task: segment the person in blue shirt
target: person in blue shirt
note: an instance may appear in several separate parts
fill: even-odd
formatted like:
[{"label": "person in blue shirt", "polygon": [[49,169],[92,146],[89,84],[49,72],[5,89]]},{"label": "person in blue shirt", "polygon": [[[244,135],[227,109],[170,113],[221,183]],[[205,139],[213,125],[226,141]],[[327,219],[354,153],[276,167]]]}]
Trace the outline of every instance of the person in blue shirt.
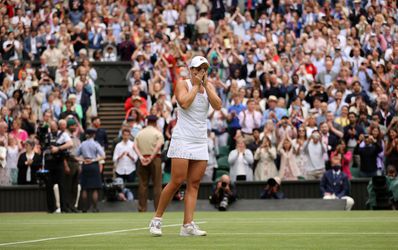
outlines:
[{"label": "person in blue shirt", "polygon": [[81,182],[82,192],[82,198],[84,202],[83,212],[86,212],[88,210],[87,201],[88,191],[91,191],[92,198],[93,204],[93,212],[98,212],[97,206],[98,198],[98,191],[102,186],[101,176],[100,171],[99,161],[105,159],[105,153],[102,147],[99,143],[94,140],[96,133],[96,129],[92,128],[88,128],[86,131],[87,139],[82,143],[78,149],[77,154],[77,158],[82,164]]},{"label": "person in blue shirt", "polygon": [[325,172],[321,180],[320,185],[320,189],[324,200],[325,199],[342,199],[346,200],[345,210],[350,210],[354,204],[354,200],[349,196],[350,189],[349,191],[350,184],[347,175],[341,171],[341,160],[342,160],[340,155],[335,155],[331,160],[331,169]]},{"label": "person in blue shirt", "polygon": [[265,126],[264,125],[268,119],[272,119],[274,123],[277,123],[282,117],[287,116],[288,116],[286,109],[285,109],[278,107],[277,106],[277,102],[278,100],[276,96],[271,95],[268,99],[268,109],[264,112],[261,124],[261,126]]},{"label": "person in blue shirt", "polygon": [[[239,121],[239,114],[240,112],[245,110],[246,106],[242,104],[242,101],[238,94],[233,96],[234,105],[230,106],[228,109],[228,114],[227,118],[228,126],[228,131],[230,138],[234,138],[236,134],[236,133],[241,127]],[[234,139],[229,144],[231,149],[234,149],[236,144]]]}]

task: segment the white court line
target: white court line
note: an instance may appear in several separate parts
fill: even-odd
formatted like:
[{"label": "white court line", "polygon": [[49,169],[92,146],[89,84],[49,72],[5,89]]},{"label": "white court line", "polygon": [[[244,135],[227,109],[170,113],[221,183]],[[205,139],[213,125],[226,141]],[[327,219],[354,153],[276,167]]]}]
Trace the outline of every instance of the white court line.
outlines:
[{"label": "white court line", "polygon": [[[33,240],[21,241],[4,243],[0,243],[0,246],[8,246],[21,244],[34,243],[48,241],[64,239],[77,238],[92,236],[105,235],[118,233],[135,231],[146,230],[148,229],[148,227],[144,227],[142,228],[138,228],[119,230],[103,232],[91,233],[74,235],[57,237],[46,238]],[[171,225],[166,225],[162,226],[162,228],[169,227],[181,226],[181,224],[169,224]],[[200,224],[207,223],[204,221],[202,222],[196,222],[196,224]]]}]

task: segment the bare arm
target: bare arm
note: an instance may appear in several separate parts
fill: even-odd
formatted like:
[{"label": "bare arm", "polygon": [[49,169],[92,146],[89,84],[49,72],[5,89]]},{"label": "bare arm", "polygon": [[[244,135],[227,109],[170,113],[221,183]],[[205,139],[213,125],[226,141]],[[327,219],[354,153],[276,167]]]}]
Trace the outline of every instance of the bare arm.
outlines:
[{"label": "bare arm", "polygon": [[209,83],[207,79],[207,75],[206,73],[204,83],[203,85],[207,93],[210,104],[215,110],[220,110],[222,107],[222,102],[220,98],[217,94],[214,86],[212,85],[214,84]]},{"label": "bare arm", "polygon": [[188,87],[185,81],[180,81],[177,83],[176,92],[176,98],[179,105],[184,109],[186,109],[190,107],[196,96],[200,88],[200,85],[194,84],[191,91],[188,91]]}]

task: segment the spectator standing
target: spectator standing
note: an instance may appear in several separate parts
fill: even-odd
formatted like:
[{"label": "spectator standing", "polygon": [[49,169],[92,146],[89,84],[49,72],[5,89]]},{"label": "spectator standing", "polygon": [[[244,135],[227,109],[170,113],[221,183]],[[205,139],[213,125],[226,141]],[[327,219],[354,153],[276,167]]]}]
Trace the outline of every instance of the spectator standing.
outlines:
[{"label": "spectator standing", "polygon": [[[237,131],[241,128],[240,124],[239,117],[240,112],[244,111],[246,107],[241,103],[241,99],[238,95],[234,95],[233,97],[234,105],[230,107],[229,106],[227,119],[228,123],[228,133],[230,137],[230,138],[234,139]],[[230,144],[230,149],[236,148],[235,147],[235,140],[232,141],[234,142]]]},{"label": "spectator standing", "polygon": [[299,169],[297,166],[296,161],[296,157],[294,153],[294,150],[292,142],[289,136],[286,134],[281,140],[278,146],[278,153],[280,154],[281,158],[280,168],[279,173],[279,177],[283,180],[296,180],[301,174]]},{"label": "spectator standing", "polygon": [[157,209],[162,188],[162,174],[160,154],[161,147],[164,143],[164,138],[162,133],[157,128],[157,117],[152,115],[147,117],[147,126],[138,133],[135,139],[134,148],[140,160],[140,163],[138,167],[137,174],[139,178],[139,205],[138,209],[141,213],[147,211],[147,202],[149,179],[150,177],[154,186],[154,207]]},{"label": "spectator standing", "polygon": [[277,108],[277,104],[278,98],[277,100],[276,96],[271,95],[268,99],[268,109],[264,111],[262,122],[262,124],[263,126],[268,119],[272,119],[274,123],[277,123],[282,117],[287,116],[287,113],[285,109],[278,107]]},{"label": "spectator standing", "polygon": [[228,158],[228,162],[230,166],[230,177],[232,182],[239,181],[253,181],[253,174],[252,165],[254,160],[252,152],[246,148],[243,138],[238,138],[236,144],[236,149],[232,150],[229,154]]},{"label": "spectator standing", "polygon": [[119,177],[123,179],[125,183],[130,183],[135,181],[136,161],[137,163],[138,157],[134,149],[134,143],[130,139],[131,135],[130,130],[126,129],[122,131],[122,141],[117,144],[115,148],[113,156],[114,168],[117,177]]},{"label": "spectator standing", "polygon": [[67,130],[65,131],[70,137],[73,144],[64,160],[65,176],[65,210],[68,212],[77,212],[78,204],[80,196],[81,190],[81,186],[79,183],[79,179],[81,170],[81,166],[78,159],[77,152],[81,144],[80,138],[81,131],[83,130],[75,117],[71,116],[67,120]]},{"label": "spectator standing", "polygon": [[86,131],[87,139],[82,143],[78,149],[77,154],[79,161],[83,162],[82,165],[81,181],[82,193],[82,199],[85,204],[83,206],[83,212],[87,212],[90,207],[88,203],[87,203],[89,192],[91,192],[90,196],[91,196],[93,208],[92,212],[99,212],[97,207],[98,197],[98,191],[102,186],[99,162],[105,158],[105,153],[99,143],[94,140],[96,130],[92,128],[88,128]]},{"label": "spectator standing", "polygon": [[385,148],[386,164],[387,168],[389,166],[394,166],[398,172],[398,133],[395,129],[391,128],[390,129],[388,132],[388,138],[387,143]]},{"label": "spectator standing", "polygon": [[241,132],[243,135],[244,140],[246,145],[248,145],[254,141],[253,133],[253,129],[258,128],[260,127],[261,121],[261,114],[259,111],[255,110],[255,104],[253,99],[249,99],[247,103],[247,109],[239,113],[239,121],[241,128]]},{"label": "spectator standing", "polygon": [[341,164],[340,162],[341,167],[341,171],[346,174],[349,180],[353,179],[352,178],[351,169],[350,171],[350,166],[353,156],[351,151],[348,151],[344,140],[340,140],[335,150],[336,151],[331,152],[331,157],[330,155],[331,160],[334,156],[339,156],[340,154]]},{"label": "spectator standing", "polygon": [[7,155],[7,149],[4,144],[4,142],[0,142],[0,186],[4,186],[9,185],[11,184],[10,173],[9,169],[7,167],[6,157]]},{"label": "spectator standing", "polygon": [[7,149],[7,158],[6,156],[7,168],[8,168],[10,173],[9,172],[10,180],[11,184],[17,184],[18,182],[18,167],[17,169],[19,154],[22,147],[21,145],[18,145],[17,141],[13,136],[9,136],[8,138]]},{"label": "spectator standing", "polygon": [[42,161],[40,155],[34,152],[34,148],[35,144],[33,140],[28,140],[25,145],[26,145],[26,152],[22,153],[19,157],[18,162],[18,183],[19,185],[26,184],[36,184],[37,182],[36,173],[39,168],[42,167]]},{"label": "spectator standing", "polygon": [[271,141],[268,137],[264,137],[263,141],[261,145],[255,152],[254,156],[254,160],[258,161],[255,169],[254,176],[254,180],[257,181],[264,181],[275,176],[278,176],[278,171],[274,162],[277,156],[275,146],[274,148],[271,142]]},{"label": "spectator standing", "polygon": [[308,141],[304,147],[304,149],[307,155],[308,160],[308,164],[306,164],[306,179],[314,180],[319,180],[323,175],[325,171],[325,161],[324,157],[327,152],[327,150],[321,140],[320,134],[318,130],[314,130],[312,134]]},{"label": "spectator standing", "polygon": [[361,134],[359,138],[357,145],[353,153],[359,155],[360,159],[360,177],[372,177],[377,175],[377,162],[378,154],[383,150],[382,148],[373,137],[372,135],[365,135]]},{"label": "spectator standing", "polygon": [[301,177],[305,177],[306,167],[308,163],[308,156],[304,149],[305,149],[305,146],[308,142],[306,132],[304,126],[300,126],[298,129],[298,134],[297,138],[292,141],[293,143],[294,151],[296,155],[296,164],[301,173]]}]

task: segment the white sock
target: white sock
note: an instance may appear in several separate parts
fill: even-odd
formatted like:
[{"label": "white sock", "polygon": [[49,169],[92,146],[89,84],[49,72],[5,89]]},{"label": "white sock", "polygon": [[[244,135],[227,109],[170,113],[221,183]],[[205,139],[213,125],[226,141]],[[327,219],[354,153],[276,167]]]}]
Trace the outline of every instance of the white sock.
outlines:
[{"label": "white sock", "polygon": [[76,201],[74,205],[75,209],[76,208],[78,207],[79,200],[80,198],[81,186],[79,183],[77,187],[77,192]]},{"label": "white sock", "polygon": [[55,199],[56,208],[59,209],[60,207],[60,197],[59,188],[58,184],[55,184],[53,187],[53,188]]},{"label": "white sock", "polygon": [[154,217],[153,220],[155,220],[162,221],[162,217]]}]

